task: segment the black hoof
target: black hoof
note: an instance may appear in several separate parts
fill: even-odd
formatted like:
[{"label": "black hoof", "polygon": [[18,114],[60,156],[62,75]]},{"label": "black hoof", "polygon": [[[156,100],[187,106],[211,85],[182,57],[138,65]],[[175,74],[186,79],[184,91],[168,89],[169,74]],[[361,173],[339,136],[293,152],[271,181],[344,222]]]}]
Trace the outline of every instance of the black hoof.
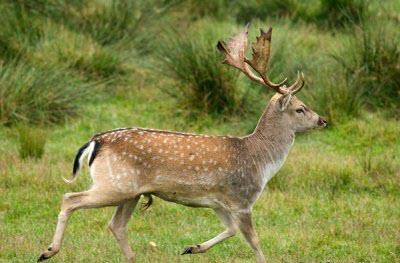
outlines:
[{"label": "black hoof", "polygon": [[44,261],[45,260],[49,258],[50,257],[45,256],[45,254],[41,254],[37,261],[38,262]]},{"label": "black hoof", "polygon": [[[47,252],[45,252],[41,254],[37,261],[38,262],[39,262],[49,259],[50,257],[45,254]],[[46,250],[51,251],[52,251],[52,247],[51,246]]]},{"label": "black hoof", "polygon": [[193,254],[193,247],[186,247],[183,252],[183,253],[180,254],[182,255],[189,254]]}]

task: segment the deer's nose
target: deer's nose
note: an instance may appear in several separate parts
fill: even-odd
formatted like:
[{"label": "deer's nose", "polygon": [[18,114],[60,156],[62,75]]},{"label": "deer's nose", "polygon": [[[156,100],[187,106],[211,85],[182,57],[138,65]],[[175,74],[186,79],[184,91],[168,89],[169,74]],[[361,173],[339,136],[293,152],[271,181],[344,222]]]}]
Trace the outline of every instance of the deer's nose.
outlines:
[{"label": "deer's nose", "polygon": [[327,121],[324,119],[320,117],[319,117],[318,121],[318,125],[321,126],[325,127],[327,125]]}]

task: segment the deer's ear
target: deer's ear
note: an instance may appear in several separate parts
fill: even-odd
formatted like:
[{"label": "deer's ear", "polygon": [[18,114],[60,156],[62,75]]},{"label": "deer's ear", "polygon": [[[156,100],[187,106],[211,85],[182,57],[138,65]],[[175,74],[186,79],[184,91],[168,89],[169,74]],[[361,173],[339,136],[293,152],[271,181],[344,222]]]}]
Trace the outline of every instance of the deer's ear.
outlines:
[{"label": "deer's ear", "polygon": [[279,103],[279,107],[281,111],[284,111],[287,107],[289,104],[292,97],[292,94],[289,92],[285,94],[280,97],[278,103]]}]

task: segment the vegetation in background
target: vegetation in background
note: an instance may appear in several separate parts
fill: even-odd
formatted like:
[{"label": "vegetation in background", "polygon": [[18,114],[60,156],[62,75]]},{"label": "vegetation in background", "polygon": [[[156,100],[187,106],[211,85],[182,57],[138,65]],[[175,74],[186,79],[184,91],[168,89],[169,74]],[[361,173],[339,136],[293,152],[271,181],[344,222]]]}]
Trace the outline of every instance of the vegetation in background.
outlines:
[{"label": "vegetation in background", "polygon": [[153,0],[147,1],[143,0],[135,1],[126,0],[108,1],[67,1],[63,0],[55,1],[39,0],[27,1],[23,1],[11,2],[16,8],[20,8],[32,16],[42,19],[48,19],[73,31],[88,35],[101,45],[108,46],[110,45],[119,48],[119,46],[130,47],[134,46],[137,50],[143,53],[148,51],[152,48],[151,41],[160,30],[159,23],[163,20],[163,16],[176,7],[182,1],[178,0],[165,0],[159,1]]},{"label": "vegetation in background", "polygon": [[0,11],[2,15],[2,27],[0,31],[0,61],[8,61],[25,56],[28,48],[35,45],[41,38],[43,33],[40,25],[40,21],[28,14],[21,6],[8,4],[3,2],[0,6]]},{"label": "vegetation in background", "polygon": [[186,15],[190,17],[191,20],[197,20],[205,18],[211,18],[220,21],[231,19],[234,15],[238,4],[236,1],[226,0],[189,0],[185,1],[181,1],[182,9],[186,10]]},{"label": "vegetation in background", "polygon": [[321,8],[318,14],[318,19],[322,24],[326,24],[332,28],[337,27],[341,27],[345,26],[349,24],[358,24],[362,22],[366,18],[368,11],[369,4],[370,0],[321,0]]},{"label": "vegetation in background", "polygon": [[228,66],[222,64],[222,57],[215,48],[216,38],[210,37],[211,34],[205,34],[208,32],[200,32],[196,31],[195,33],[177,34],[171,34],[165,41],[166,45],[160,46],[159,60],[165,68],[178,82],[178,92],[173,91],[182,103],[186,109],[190,110],[191,108],[201,112],[210,113],[230,113],[239,110],[241,101],[239,97],[237,86],[237,72],[229,70]]},{"label": "vegetation in background", "polygon": [[238,1],[237,20],[242,23],[246,23],[255,19],[263,20],[269,17],[286,17],[294,19],[299,16],[299,11],[300,7],[298,1],[292,0],[274,0],[268,1],[250,0],[248,1]]},{"label": "vegetation in background", "polygon": [[54,71],[22,64],[10,64],[0,65],[0,123],[8,125],[22,121],[43,124],[58,123],[64,121],[66,117],[71,116],[76,114],[82,97],[87,92],[86,87],[79,82],[63,74],[62,71]]},{"label": "vegetation in background", "polygon": [[[0,6],[5,22],[0,33],[0,58],[3,62],[2,69],[17,67],[38,68],[44,73],[64,77],[64,83],[90,86],[94,92],[102,91],[98,86],[107,83],[111,91],[115,85],[123,86],[119,80],[127,80],[137,72],[141,78],[151,82],[152,76],[144,76],[142,68],[159,68],[159,62],[163,63],[163,76],[172,77],[172,82],[163,87],[175,96],[182,108],[209,113],[235,113],[243,104],[243,93],[247,88],[246,82],[237,81],[238,73],[221,64],[221,60],[215,49],[216,40],[227,35],[222,29],[238,28],[232,21],[240,21],[269,18],[275,26],[282,26],[283,34],[274,33],[270,77],[277,80],[286,75],[293,78],[297,70],[306,71],[309,94],[315,100],[317,107],[337,122],[339,118],[358,115],[366,104],[370,108],[397,108],[399,82],[398,77],[399,55],[396,22],[383,18],[376,30],[368,17],[376,17],[379,11],[371,11],[372,7],[376,9],[380,6],[366,1],[350,0],[333,1],[325,0],[314,0],[307,4],[294,1],[262,1],[252,0],[244,2],[216,1],[194,1],[184,2],[178,0],[157,2],[120,0],[111,2],[83,1],[5,1]],[[314,30],[312,24],[344,27],[341,32],[336,32],[339,37],[317,39],[321,34],[318,29]],[[48,124],[69,116],[75,111],[68,102],[64,110],[56,110],[58,118],[48,114]],[[178,24],[185,28],[184,32],[171,34],[170,28]],[[62,93],[55,87],[59,100],[64,93],[63,101],[71,101],[68,91]],[[1,116],[10,116],[8,106],[3,102]],[[330,44],[333,50],[323,50],[315,52],[316,48]],[[292,23],[301,20],[306,21],[309,25],[301,27]],[[31,122],[38,122],[37,113],[21,118],[32,118]],[[320,64],[329,76],[324,78],[320,73]],[[332,52],[341,68],[329,57]],[[2,117],[2,123],[10,123],[9,117]],[[177,90],[168,86],[176,83]],[[338,47],[344,46],[340,52],[333,44]],[[313,32],[308,37],[306,30]],[[213,19],[221,20],[217,24]],[[45,115],[41,114],[41,123]],[[357,28],[355,34],[350,32]]]},{"label": "vegetation in background", "polygon": [[395,26],[390,23],[384,25],[370,24],[364,24],[359,27],[354,28],[355,32],[343,48],[341,53],[334,56],[340,67],[344,70],[346,78],[351,82],[348,88],[362,90],[363,97],[370,107],[375,108],[384,108],[394,110],[394,114],[399,113],[400,101],[400,49],[399,45],[400,39],[400,35]]},{"label": "vegetation in background", "polygon": [[337,1],[333,0],[312,0],[306,1],[284,0],[258,1],[260,0],[251,0],[247,1],[237,1],[236,18],[239,22],[244,23],[251,21],[255,19],[264,20],[267,18],[280,18],[284,17],[296,22],[305,22],[318,25],[318,26],[334,28],[341,27],[351,24],[359,24],[367,15],[370,1],[354,0],[341,0]]},{"label": "vegetation in background", "polygon": [[[298,135],[287,161],[280,172],[270,182],[254,208],[254,224],[259,234],[263,250],[270,262],[398,262],[400,258],[399,234],[400,206],[399,85],[399,1],[318,0],[300,1],[284,0],[279,1],[177,0],[152,1],[54,0],[7,0],[0,2],[2,24],[0,31],[0,173],[0,262],[33,262],[52,237],[63,193],[82,191],[90,186],[90,177],[84,172],[73,185],[65,185],[61,177],[69,177],[73,158],[78,148],[95,133],[115,128],[136,126],[212,134],[246,135],[252,130],[273,92],[251,82],[242,74],[221,63],[223,57],[215,50],[216,40],[225,39],[251,21],[250,41],[254,39],[259,27],[274,27],[269,77],[276,82],[287,76],[290,82],[294,80],[298,70],[304,71],[307,85],[298,95],[310,107],[328,119],[329,127],[321,131]],[[129,237],[140,262],[211,262],[254,262],[253,252],[238,236],[225,241],[204,254],[192,257],[178,256],[183,246],[208,240],[222,231],[223,227],[210,210],[188,208],[156,199],[153,206],[145,213],[135,212],[129,227]],[[122,256],[114,238],[105,228],[115,208],[84,210],[74,214],[70,221],[62,249],[54,260],[61,262],[104,262],[121,262]],[[189,113],[197,118],[182,118]],[[149,246],[150,240],[158,246]]]},{"label": "vegetation in background", "polygon": [[22,159],[31,158],[35,158],[37,159],[42,157],[44,153],[44,150],[47,138],[47,134],[43,129],[22,124],[17,127],[18,135],[19,155]]},{"label": "vegetation in background", "polygon": [[356,84],[354,79],[348,79],[344,77],[342,72],[338,69],[334,71],[323,66],[321,66],[318,76],[315,76],[313,82],[306,92],[298,96],[304,96],[307,103],[313,107],[315,111],[329,119],[331,125],[336,125],[355,117],[360,117],[363,111],[364,99],[363,92],[363,88]]}]

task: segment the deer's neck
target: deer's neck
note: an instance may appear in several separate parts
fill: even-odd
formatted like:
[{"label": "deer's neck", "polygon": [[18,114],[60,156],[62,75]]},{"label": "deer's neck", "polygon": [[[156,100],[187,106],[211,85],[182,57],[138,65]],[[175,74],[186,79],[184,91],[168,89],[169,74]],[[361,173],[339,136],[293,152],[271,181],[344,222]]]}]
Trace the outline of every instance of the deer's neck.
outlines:
[{"label": "deer's neck", "polygon": [[260,181],[263,187],[273,176],[280,169],[284,162],[294,141],[295,136],[293,131],[290,129],[283,123],[281,118],[275,114],[271,113],[268,107],[263,114],[254,132],[246,138],[246,145],[248,150],[248,154],[254,164],[256,170],[256,174],[260,177]]}]

